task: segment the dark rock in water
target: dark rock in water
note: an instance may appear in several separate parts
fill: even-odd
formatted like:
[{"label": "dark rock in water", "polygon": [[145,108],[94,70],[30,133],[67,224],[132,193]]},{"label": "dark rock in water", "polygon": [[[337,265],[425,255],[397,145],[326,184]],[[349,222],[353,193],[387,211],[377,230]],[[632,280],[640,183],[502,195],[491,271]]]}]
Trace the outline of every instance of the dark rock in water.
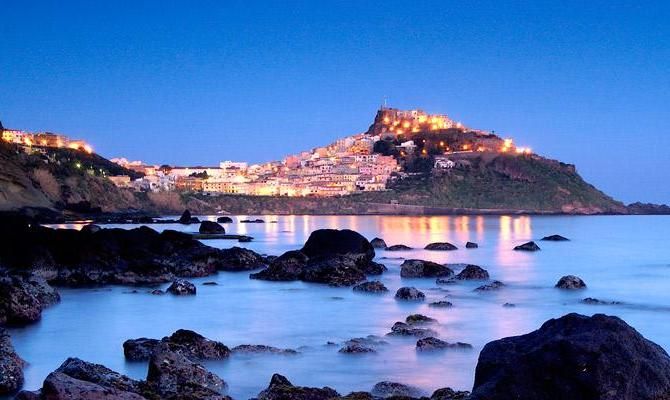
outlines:
[{"label": "dark rock in water", "polygon": [[375,348],[375,347],[388,344],[388,342],[377,336],[373,335],[368,335],[367,337],[363,337],[353,338],[348,340],[343,344],[348,345],[358,345]]},{"label": "dark rock in water", "polygon": [[132,361],[144,361],[149,359],[154,350],[161,341],[157,339],[141,338],[136,339],[132,339],[126,340],[123,344],[124,355],[127,360]]},{"label": "dark rock in water", "polygon": [[360,392],[352,392],[344,396],[337,398],[337,400],[375,400],[375,398],[370,393],[366,392],[358,391]]},{"label": "dark rock in water", "polygon": [[263,223],[266,222],[262,219],[254,219],[252,220],[248,219],[244,219],[246,220],[241,220],[238,222],[243,223]]},{"label": "dark rock in water", "polygon": [[239,345],[231,349],[233,353],[240,354],[270,354],[291,355],[295,355],[300,353],[296,350],[290,349],[283,349],[270,346],[262,345],[250,345]]},{"label": "dark rock in water", "polygon": [[147,377],[147,384],[162,398],[182,398],[186,399],[197,398],[211,398],[217,395],[227,387],[226,383],[218,376],[206,370],[203,366],[192,361],[180,353],[172,351],[168,343],[161,343],[154,351],[149,361]]},{"label": "dark rock in water", "polygon": [[56,290],[47,283],[45,279],[35,274],[26,274],[22,273],[14,275],[4,275],[0,273],[0,325],[8,324],[19,325],[35,322],[41,318],[41,312],[47,307],[60,301],[60,296]]},{"label": "dark rock in water", "polygon": [[399,300],[423,301],[425,298],[425,294],[417,289],[413,287],[402,287],[398,289],[394,297]]},{"label": "dark rock in water", "polygon": [[186,280],[178,279],[173,282],[167,289],[166,292],[176,295],[196,295],[196,288],[194,284]]},{"label": "dark rock in water", "polygon": [[420,351],[426,351],[441,350],[453,348],[464,349],[470,349],[473,347],[470,344],[461,342],[451,343],[438,339],[434,337],[426,337],[418,340],[416,344],[416,349]]},{"label": "dark rock in water", "polygon": [[377,351],[374,348],[365,346],[361,344],[357,343],[350,343],[352,344],[347,344],[338,350],[339,353],[352,354],[373,353]]},{"label": "dark rock in water", "polygon": [[496,280],[488,284],[483,285],[476,288],[475,291],[483,292],[499,290],[505,286],[502,282]]},{"label": "dark rock in water", "polygon": [[213,281],[206,281],[208,282],[203,282],[202,285],[207,286],[217,286],[218,284],[217,282]]},{"label": "dark rock in water", "polygon": [[437,278],[435,283],[438,285],[444,285],[455,284],[456,282],[455,278],[452,276],[453,277],[445,278]]},{"label": "dark rock in water", "polygon": [[588,297],[590,298],[585,298],[581,300],[582,303],[592,305],[619,305],[624,303],[617,301],[609,301],[601,300],[594,298],[592,298]]},{"label": "dark rock in water", "polygon": [[217,222],[220,223],[233,223],[233,219],[227,216],[221,216],[217,218]]},{"label": "dark rock in water", "polygon": [[375,384],[371,391],[371,394],[376,397],[386,398],[403,397],[415,398],[423,396],[423,392],[419,389],[415,387],[395,382],[383,381]]},{"label": "dark rock in water", "polygon": [[434,330],[423,328],[418,328],[404,322],[397,322],[391,327],[391,332],[386,335],[393,336],[407,336],[424,337],[433,336],[437,334]]},{"label": "dark rock in water", "polygon": [[328,387],[318,388],[294,386],[288,379],[283,376],[278,374],[274,374],[271,379],[269,386],[258,394],[257,400],[329,400],[341,396],[333,389]]},{"label": "dark rock in water", "polygon": [[512,308],[516,307],[516,305],[512,303],[504,303],[502,306],[506,308]]},{"label": "dark rock in water", "polygon": [[178,223],[183,224],[191,224],[192,218],[191,213],[189,210],[185,210],[182,214],[180,218],[178,219]]},{"label": "dark rock in water", "polygon": [[456,279],[461,280],[489,280],[489,273],[484,269],[476,265],[467,265],[460,273],[456,275]]},{"label": "dark rock in water", "polygon": [[11,342],[10,336],[6,330],[0,327],[0,395],[4,395],[16,392],[22,386],[24,381],[23,369],[25,363],[16,353]]},{"label": "dark rock in water", "polygon": [[383,239],[376,237],[370,241],[370,243],[373,247],[374,248],[385,249],[387,246],[386,242]]},{"label": "dark rock in water", "polygon": [[353,259],[358,265],[366,265],[374,258],[375,254],[374,249],[368,240],[357,232],[350,230],[321,229],[312,232],[301,250],[308,258],[318,257],[343,256],[347,256]]},{"label": "dark rock in water", "polygon": [[611,400],[670,399],[670,357],[661,347],[645,338],[619,318],[600,314],[589,317],[573,313],[546,322],[537,330],[525,335],[505,338],[488,343],[481,351],[476,369],[471,400],[509,400],[561,399],[582,400],[602,399]]},{"label": "dark rock in water", "polygon": [[365,273],[360,270],[354,259],[347,256],[336,255],[334,256],[326,256],[311,258],[301,275],[301,280],[306,282],[321,283],[328,284],[332,286],[350,286],[366,280]]},{"label": "dark rock in water", "polygon": [[428,306],[440,308],[445,308],[452,307],[453,305],[451,302],[447,301],[437,301],[435,302],[431,302]]},{"label": "dark rock in water", "polygon": [[199,228],[199,233],[204,234],[224,234],[225,232],[225,228],[218,223],[217,222],[209,221],[202,221]]},{"label": "dark rock in water", "polygon": [[367,275],[379,275],[383,274],[383,272],[387,271],[387,267],[383,264],[372,261],[370,261],[367,265],[361,266],[358,267]]},{"label": "dark rock in water", "polygon": [[450,388],[442,388],[438,389],[431,395],[430,400],[467,400],[471,393],[467,391],[456,391]]},{"label": "dark rock in water", "polygon": [[467,242],[465,246],[467,249],[471,249],[478,248],[478,244],[474,242]]},{"label": "dark rock in water", "polygon": [[557,288],[571,290],[582,289],[586,288],[586,285],[582,279],[576,276],[572,275],[568,275],[560,278],[555,287]]},{"label": "dark rock in water", "polygon": [[137,393],[141,390],[141,386],[140,382],[126,376],[118,373],[102,365],[88,362],[82,360],[77,358],[68,358],[59,368],[54,371],[57,373],[61,373],[78,380],[89,382],[105,387],[112,387],[123,391]]},{"label": "dark rock in water", "polygon": [[401,265],[401,269],[400,276],[406,278],[438,277],[444,277],[453,276],[454,272],[449,268],[443,265],[429,261],[411,259],[409,260],[405,260]]},{"label": "dark rock in water", "polygon": [[162,290],[158,289],[155,289],[150,291],[150,294],[155,295],[163,295],[166,293]]},{"label": "dark rock in water", "polygon": [[434,242],[436,243],[431,243],[425,246],[425,250],[444,251],[451,251],[456,250],[459,248],[458,247],[450,243],[446,242]]},{"label": "dark rock in water", "polygon": [[250,236],[241,236],[238,238],[238,242],[243,243],[247,243],[252,241],[254,239]]},{"label": "dark rock in water", "polygon": [[408,324],[419,324],[432,323],[437,321],[436,319],[420,314],[412,314],[408,316],[407,315],[405,322]]},{"label": "dark rock in water", "polygon": [[521,251],[536,251],[541,250],[539,246],[535,243],[535,242],[531,241],[515,247],[514,246],[514,250]]},{"label": "dark rock in water", "polygon": [[96,233],[103,229],[98,225],[92,224],[87,224],[81,228],[81,232],[86,233]]},{"label": "dark rock in water", "polygon": [[219,258],[216,264],[218,270],[227,271],[247,271],[257,269],[265,266],[266,261],[263,256],[251,250],[235,246],[231,248],[221,250]]},{"label": "dark rock in water", "polygon": [[569,239],[564,237],[560,235],[555,234],[555,235],[546,236],[541,239],[541,240],[546,241],[569,241]]},{"label": "dark rock in water", "polygon": [[412,248],[408,246],[402,244],[399,244],[395,245],[389,246],[384,249],[387,251],[403,251],[412,250]]},{"label": "dark rock in water", "polygon": [[388,292],[388,289],[381,282],[377,281],[367,281],[369,282],[364,282],[357,285],[353,287],[353,291],[361,292],[374,293],[379,293]]},{"label": "dark rock in water", "polygon": [[297,250],[293,250],[285,253],[275,259],[269,264],[268,268],[257,273],[249,275],[251,279],[257,279],[275,281],[288,281],[299,280],[303,271],[306,267],[309,258],[303,253]]}]

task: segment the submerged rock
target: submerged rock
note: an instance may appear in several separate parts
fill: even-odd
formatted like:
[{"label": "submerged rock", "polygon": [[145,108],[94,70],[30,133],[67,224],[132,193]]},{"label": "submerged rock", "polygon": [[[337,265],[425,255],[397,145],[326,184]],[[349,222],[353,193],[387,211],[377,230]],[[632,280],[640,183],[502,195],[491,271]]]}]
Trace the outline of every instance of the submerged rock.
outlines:
[{"label": "submerged rock", "polygon": [[234,247],[227,249],[222,249],[216,264],[218,270],[227,271],[248,271],[264,267],[266,263],[265,258],[259,254],[251,250],[244,248],[234,246]]},{"label": "submerged rock", "polygon": [[547,236],[546,236],[541,239],[541,240],[546,241],[569,241],[569,239],[560,235],[556,234],[553,235]]},{"label": "submerged rock", "polygon": [[196,288],[194,284],[186,280],[178,279],[173,282],[167,289],[166,292],[176,295],[196,295]]},{"label": "submerged rock", "polygon": [[363,345],[359,343],[351,343],[346,345],[339,349],[338,353],[352,354],[375,353],[376,351],[374,348]]},{"label": "submerged rock", "polygon": [[262,219],[245,219],[238,222],[243,223],[263,223],[266,222]]},{"label": "submerged rock", "polygon": [[290,349],[283,349],[275,347],[264,345],[247,345],[240,345],[236,346],[231,349],[233,353],[238,354],[270,354],[291,355],[295,355],[300,353],[296,350]]},{"label": "submerged rock", "polygon": [[478,244],[474,242],[467,242],[465,246],[467,249],[471,249],[478,248]]},{"label": "submerged rock", "polygon": [[233,219],[227,216],[221,216],[217,218],[217,222],[220,223],[233,223]]},{"label": "submerged rock", "polygon": [[617,301],[608,301],[589,297],[581,300],[582,303],[592,305],[619,305],[624,303]]},{"label": "submerged rock", "polygon": [[521,251],[536,251],[541,250],[539,246],[534,242],[532,240],[521,245],[514,247],[514,250]]},{"label": "submerged rock", "polygon": [[399,300],[422,301],[425,299],[425,294],[414,287],[400,287],[395,294],[395,298]]},{"label": "submerged rock", "polygon": [[426,337],[418,340],[416,344],[416,349],[419,351],[426,351],[443,350],[452,348],[465,349],[470,349],[473,347],[470,344],[461,342],[451,343],[438,339],[434,337]]},{"label": "submerged rock", "polygon": [[506,285],[500,281],[496,280],[492,282],[491,283],[480,286],[475,289],[475,291],[481,292],[485,292],[498,290],[504,287]]},{"label": "submerged rock", "polygon": [[431,243],[425,246],[424,250],[443,251],[451,251],[456,250],[459,248],[458,247],[450,243],[446,242],[434,242],[436,243]]},{"label": "submerged rock", "polygon": [[546,322],[537,330],[525,335],[505,338],[488,343],[481,351],[475,374],[471,400],[507,400],[512,398],[520,400],[551,399],[590,400],[594,399],[613,400],[662,399],[670,398],[670,357],[661,347],[645,338],[619,318],[600,314],[589,317],[573,313]]},{"label": "submerged rock", "polygon": [[556,283],[555,287],[561,289],[571,290],[582,289],[586,288],[586,285],[582,279],[576,276],[572,275],[568,275],[560,278],[558,282]]},{"label": "submerged rock", "polygon": [[391,332],[386,335],[391,336],[409,336],[422,337],[433,336],[437,334],[434,330],[423,328],[418,328],[410,324],[403,322],[398,321],[391,327]]},{"label": "submerged rock", "polygon": [[376,397],[386,398],[399,397],[408,397],[413,398],[420,397],[424,394],[419,388],[395,382],[383,381],[375,384],[371,391],[371,394]]},{"label": "submerged rock", "polygon": [[333,389],[328,387],[319,388],[295,386],[285,377],[278,374],[274,374],[271,379],[269,386],[258,394],[257,400],[328,400],[339,397],[339,393]]},{"label": "submerged rock", "polygon": [[408,316],[407,315],[405,322],[409,324],[421,324],[437,322],[437,320],[433,318],[420,314],[412,314]]},{"label": "submerged rock", "polygon": [[224,234],[225,232],[225,228],[218,223],[217,222],[209,221],[202,221],[199,228],[199,233],[204,234]]},{"label": "submerged rock", "polygon": [[453,305],[451,302],[442,300],[444,301],[438,301],[429,303],[429,306],[432,307],[441,308],[445,308],[452,307]]},{"label": "submerged rock", "polygon": [[371,244],[373,248],[385,249],[387,246],[386,242],[383,239],[376,237],[370,241],[370,245]]},{"label": "submerged rock", "polygon": [[12,393],[20,389],[24,381],[23,367],[25,366],[25,362],[17,355],[14,349],[8,332],[4,329],[0,327],[0,395],[4,395]]},{"label": "submerged rock", "polygon": [[408,246],[401,244],[397,244],[395,245],[389,246],[384,249],[387,251],[403,251],[412,250],[412,248]]},{"label": "submerged rock", "polygon": [[449,268],[443,265],[429,261],[412,259],[410,260],[405,260],[401,265],[401,269],[400,276],[406,278],[438,277],[444,277],[453,276],[454,272]]},{"label": "submerged rock", "polygon": [[353,291],[359,292],[376,293],[381,293],[388,292],[388,289],[384,285],[384,284],[379,281],[367,281],[369,282],[364,282],[357,285],[353,287]]},{"label": "submerged rock", "polygon": [[456,275],[456,280],[489,280],[489,273],[484,269],[476,265],[467,265],[460,273]]}]

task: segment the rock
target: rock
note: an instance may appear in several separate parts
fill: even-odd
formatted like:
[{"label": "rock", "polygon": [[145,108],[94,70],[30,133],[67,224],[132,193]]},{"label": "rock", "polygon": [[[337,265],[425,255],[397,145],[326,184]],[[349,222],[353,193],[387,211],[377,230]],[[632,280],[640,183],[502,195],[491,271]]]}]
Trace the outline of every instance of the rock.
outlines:
[{"label": "rock", "polygon": [[141,338],[136,339],[132,339],[126,340],[123,344],[124,355],[127,360],[132,361],[144,361],[149,359],[154,350],[161,341],[157,339]]},{"label": "rock", "polygon": [[546,236],[541,239],[541,240],[546,241],[569,241],[569,239],[564,237],[560,235],[554,234],[555,235]]},{"label": "rock", "polygon": [[254,220],[248,219],[244,219],[246,220],[241,220],[238,222],[243,223],[263,223],[266,222],[262,219],[252,219]]},{"label": "rock", "polygon": [[340,349],[339,349],[338,353],[352,354],[373,353],[377,351],[374,348],[368,347],[358,343],[350,343],[352,344],[347,344]]},{"label": "rock", "polygon": [[437,320],[433,318],[420,314],[412,314],[408,316],[407,315],[405,322],[408,324],[421,324],[437,322]]},{"label": "rock", "polygon": [[467,391],[455,391],[450,388],[439,388],[431,395],[430,400],[467,400],[471,393]]},{"label": "rock", "polygon": [[42,311],[49,306],[54,304],[60,301],[60,296],[56,290],[48,284],[44,278],[34,274],[19,273],[14,275],[4,275],[0,274],[0,325],[8,324],[21,325],[34,322],[40,319]]},{"label": "rock", "polygon": [[99,225],[91,224],[87,224],[81,228],[81,232],[91,234],[96,233],[102,230],[102,229]]},{"label": "rock", "polygon": [[594,298],[589,297],[581,300],[582,303],[592,305],[619,305],[624,303],[617,301],[607,301],[601,300]]},{"label": "rock", "polygon": [[476,265],[467,265],[460,273],[456,275],[456,280],[489,280],[489,273],[484,269]]},{"label": "rock", "polygon": [[423,395],[423,392],[419,389],[415,387],[395,382],[383,381],[375,384],[371,391],[371,394],[376,397],[386,398],[397,397],[401,397],[401,396],[413,398],[420,397]]},{"label": "rock", "polygon": [[227,216],[221,216],[219,217],[218,217],[216,222],[221,223],[233,223],[233,219]]},{"label": "rock", "polygon": [[583,289],[586,288],[586,285],[582,279],[576,276],[572,275],[568,275],[560,278],[555,287],[557,288],[569,290]]},{"label": "rock", "polygon": [[147,384],[162,398],[168,398],[178,396],[178,398],[217,398],[219,393],[225,389],[227,385],[220,377],[206,370],[203,366],[192,361],[180,353],[171,350],[169,344],[162,342],[154,351],[149,361],[147,377]]},{"label": "rock", "polygon": [[443,265],[429,261],[412,259],[406,260],[401,264],[401,271],[400,273],[401,277],[408,278],[435,277],[444,277],[453,276],[454,272],[449,268]]},{"label": "rock", "polygon": [[425,250],[442,251],[451,251],[456,250],[459,248],[458,247],[450,243],[446,242],[434,242],[436,243],[431,243],[425,246]]},{"label": "rock", "polygon": [[370,245],[371,244],[373,248],[385,249],[387,246],[386,242],[383,239],[376,237],[370,241]]},{"label": "rock", "polygon": [[353,291],[360,292],[375,293],[379,293],[388,292],[388,289],[379,281],[367,281],[369,282],[364,282],[357,285],[353,287]]},{"label": "rock", "polygon": [[275,281],[288,281],[299,280],[306,266],[309,259],[305,254],[298,250],[289,251],[271,261],[267,269],[261,271],[250,275],[250,278],[257,279]]},{"label": "rock", "polygon": [[447,301],[435,301],[437,302],[433,302],[429,303],[430,308],[431,307],[444,308],[448,308],[453,306],[453,304],[451,302]]},{"label": "rock", "polygon": [[534,242],[533,241],[529,241],[529,242],[514,247],[514,250],[521,251],[536,251],[541,250],[539,246]]},{"label": "rock", "polygon": [[371,347],[374,348],[383,345],[387,345],[388,342],[377,336],[373,335],[368,335],[367,337],[363,337],[353,338],[348,340],[343,344],[347,345],[359,345],[367,347]]},{"label": "rock", "polygon": [[384,249],[387,251],[403,251],[412,250],[412,248],[408,246],[402,244],[399,244],[395,245],[389,246]]},{"label": "rock", "polygon": [[[73,378],[63,373],[57,372],[52,372],[47,376],[39,393],[34,393],[32,398],[47,400],[146,400],[146,398],[136,393],[120,390],[113,387],[106,387],[90,382]],[[21,392],[17,397],[22,398],[26,398],[26,392]]]},{"label": "rock", "polygon": [[358,267],[367,275],[380,275],[384,272],[387,271],[387,267],[383,264],[372,261],[370,261],[367,265],[361,266]]},{"label": "rock", "polygon": [[183,224],[190,224],[192,220],[192,218],[191,214],[189,210],[185,210],[182,214],[180,218],[178,219],[178,223]]},{"label": "rock", "polygon": [[4,395],[16,392],[22,386],[24,381],[23,369],[25,363],[16,353],[11,342],[10,336],[6,330],[0,327],[0,395]]},{"label": "rock", "polygon": [[391,332],[386,335],[393,336],[409,336],[422,337],[433,336],[437,334],[434,330],[423,328],[418,328],[406,323],[402,322],[395,322],[391,329]]},{"label": "rock", "polygon": [[496,280],[492,282],[491,283],[480,286],[475,289],[475,291],[483,292],[492,291],[498,290],[505,286],[502,282]]},{"label": "rock", "polygon": [[375,398],[370,393],[366,392],[358,391],[360,392],[352,392],[344,396],[338,398],[337,400],[375,400]]},{"label": "rock", "polygon": [[251,250],[235,246],[231,248],[221,250],[218,258],[216,262],[216,266],[217,270],[226,271],[247,271],[265,267],[266,261],[263,256]]},{"label": "rock", "polygon": [[207,286],[217,286],[218,284],[217,282],[213,281],[206,281],[208,282],[203,282],[202,285]]},{"label": "rock", "polygon": [[473,347],[470,344],[461,342],[451,343],[438,339],[434,337],[427,337],[418,340],[416,344],[416,349],[419,351],[428,351],[441,350],[453,348],[466,349],[470,349]]},{"label": "rock", "polygon": [[474,242],[470,242],[468,241],[465,246],[467,249],[471,249],[478,248],[478,244]]},{"label": "rock", "polygon": [[311,258],[301,275],[301,280],[306,282],[321,283],[328,284],[332,286],[350,286],[366,280],[365,273],[360,270],[355,260],[347,256],[337,255],[333,256],[326,256]]},{"label": "rock", "polygon": [[150,294],[155,295],[163,295],[166,293],[162,290],[158,289],[155,289],[150,291]]},{"label": "rock", "polygon": [[438,285],[444,285],[455,284],[456,282],[455,278],[452,276],[453,277],[443,278],[437,278],[435,283]]},{"label": "rock", "polygon": [[374,249],[368,240],[357,232],[350,230],[321,229],[312,232],[301,250],[308,258],[321,257],[346,256],[353,259],[357,265],[366,265],[374,258],[375,254]]},{"label": "rock", "polygon": [[168,292],[175,295],[196,295],[196,288],[194,284],[186,280],[178,279],[173,282],[167,289],[167,293]]},{"label": "rock", "polygon": [[318,388],[294,386],[288,379],[283,376],[278,374],[274,374],[271,379],[269,386],[258,394],[257,400],[329,400],[340,396],[334,389],[328,387]]},{"label": "rock", "polygon": [[209,221],[202,221],[199,228],[199,233],[204,234],[224,234],[225,232],[225,228],[218,223],[217,222]]},{"label": "rock", "polygon": [[88,362],[82,360],[77,358],[69,358],[54,372],[64,374],[72,378],[87,382],[90,382],[105,387],[111,387],[126,392],[138,393],[142,390],[140,382],[112,370],[102,365]]},{"label": "rock", "polygon": [[488,343],[481,351],[476,369],[471,400],[533,399],[610,400],[670,399],[670,357],[661,347],[645,338],[619,318],[600,314],[589,317],[573,313],[546,322],[537,330],[525,335],[505,338]]},{"label": "rock", "polygon": [[240,354],[270,354],[291,355],[295,355],[300,353],[296,350],[290,349],[283,349],[270,346],[262,345],[239,345],[231,349],[233,353]]},{"label": "rock", "polygon": [[516,307],[516,305],[512,303],[504,303],[502,306],[506,308],[512,308]]},{"label": "rock", "polygon": [[395,298],[399,300],[424,301],[425,297],[425,294],[417,289],[413,287],[401,287],[396,291]]},{"label": "rock", "polygon": [[243,243],[247,243],[252,241],[254,239],[250,236],[241,236],[238,238],[238,242]]}]

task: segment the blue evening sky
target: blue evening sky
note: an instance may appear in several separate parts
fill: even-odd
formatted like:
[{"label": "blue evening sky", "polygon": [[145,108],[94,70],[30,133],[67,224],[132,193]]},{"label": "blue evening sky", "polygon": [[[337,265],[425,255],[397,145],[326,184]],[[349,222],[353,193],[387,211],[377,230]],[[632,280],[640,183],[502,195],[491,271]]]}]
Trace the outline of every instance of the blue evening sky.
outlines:
[{"label": "blue evening sky", "polygon": [[619,200],[670,202],[670,1],[572,1],[283,1],[263,2],[241,1],[0,1],[0,119],[7,127],[60,132],[89,140],[100,154],[159,163],[188,164],[217,164],[221,159],[264,161],[331,142],[336,138],[366,130],[385,95],[394,107],[445,113],[471,127],[493,130],[544,155],[575,164],[586,179]]}]

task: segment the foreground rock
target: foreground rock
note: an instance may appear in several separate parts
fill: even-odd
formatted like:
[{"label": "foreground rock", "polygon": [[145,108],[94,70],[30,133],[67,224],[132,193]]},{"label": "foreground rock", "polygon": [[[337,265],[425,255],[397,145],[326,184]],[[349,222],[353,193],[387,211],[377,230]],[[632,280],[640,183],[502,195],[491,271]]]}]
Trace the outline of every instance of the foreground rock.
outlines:
[{"label": "foreground rock", "polygon": [[425,294],[417,289],[413,287],[403,287],[398,289],[394,297],[399,300],[418,301],[423,301],[425,298]]},{"label": "foreground rock", "polygon": [[178,279],[173,282],[166,290],[169,293],[180,296],[183,295],[196,295],[196,288],[194,284],[186,280]]},{"label": "foreground rock", "polygon": [[40,319],[42,311],[47,307],[60,301],[60,296],[57,291],[48,284],[45,279],[35,274],[20,273],[11,275],[7,274],[0,274],[0,325],[10,324],[13,325],[20,325],[34,322]]},{"label": "foreground rock", "polygon": [[577,314],[569,314],[560,318],[547,321],[537,330],[525,335],[501,339],[487,344],[480,353],[471,400],[502,400],[561,399],[584,400],[596,399],[611,400],[670,399],[670,357],[662,348],[645,338],[619,318],[599,314],[589,317]]},{"label": "foreground rock", "polygon": [[224,234],[225,232],[225,228],[218,223],[217,222],[207,221],[202,221],[199,228],[199,233],[204,234]]},{"label": "foreground rock", "polygon": [[546,241],[569,241],[569,239],[560,235],[556,234],[553,235],[547,236],[546,236],[541,239],[541,240]]},{"label": "foreground rock", "polygon": [[401,269],[400,276],[406,278],[440,277],[449,277],[454,275],[454,271],[443,265],[429,261],[412,259],[406,260],[401,264]]},{"label": "foreground rock", "polygon": [[133,361],[141,361],[148,360],[158,347],[165,343],[171,351],[178,353],[193,361],[206,360],[218,360],[226,358],[231,354],[231,350],[221,342],[208,339],[201,335],[191,330],[179,329],[170,336],[166,336],[160,340],[147,338],[131,339],[123,343],[124,354],[127,359]]},{"label": "foreground rock", "polygon": [[586,288],[586,285],[582,279],[576,276],[572,275],[569,275],[561,277],[554,287],[569,290],[573,290],[582,289]]},{"label": "foreground rock", "polygon": [[424,250],[441,251],[451,251],[456,250],[459,248],[458,247],[450,243],[446,242],[434,242],[436,243],[431,243],[425,246]]},{"label": "foreground rock", "polygon": [[470,349],[473,347],[470,344],[461,342],[451,343],[438,339],[434,337],[427,337],[418,340],[416,344],[416,349],[419,351],[432,351],[450,349],[454,348],[461,349]]},{"label": "foreground rock", "polygon": [[460,273],[456,275],[456,280],[489,280],[489,273],[484,269],[476,265],[467,265]]},{"label": "foreground rock", "polygon": [[384,293],[389,291],[384,285],[384,284],[379,281],[370,281],[368,282],[364,282],[357,285],[353,287],[353,291],[359,292],[374,293]]},{"label": "foreground rock", "polygon": [[537,251],[541,250],[539,246],[535,243],[535,242],[531,241],[515,247],[514,246],[514,250],[521,251]]},{"label": "foreground rock", "polygon": [[333,389],[328,387],[318,388],[295,386],[285,377],[278,374],[274,374],[267,388],[258,394],[257,400],[329,400],[341,396]]},{"label": "foreground rock", "polygon": [[24,380],[23,369],[25,363],[16,353],[12,345],[10,337],[6,329],[0,328],[0,395],[3,395],[13,393],[21,388]]},{"label": "foreground rock", "polygon": [[253,270],[264,267],[266,264],[265,258],[259,254],[251,250],[235,246],[231,248],[221,250],[220,257],[217,267],[218,270],[232,272]]},{"label": "foreground rock", "polygon": [[371,244],[373,248],[380,249],[385,249],[387,246],[386,242],[383,239],[376,237],[370,241]]},{"label": "foreground rock", "polygon": [[321,229],[313,232],[310,236],[302,249],[298,251],[289,251],[272,261],[267,269],[251,275],[251,279],[258,279],[276,281],[288,281],[299,280],[307,282],[323,283],[335,286],[350,286],[366,280],[366,274],[380,274],[385,270],[384,266],[372,261],[375,255],[374,248],[362,235],[350,230]]},{"label": "foreground rock", "polygon": [[397,397],[408,397],[413,398],[420,397],[424,394],[421,390],[415,387],[395,382],[383,381],[375,384],[371,391],[371,394],[376,397],[386,398]]}]

